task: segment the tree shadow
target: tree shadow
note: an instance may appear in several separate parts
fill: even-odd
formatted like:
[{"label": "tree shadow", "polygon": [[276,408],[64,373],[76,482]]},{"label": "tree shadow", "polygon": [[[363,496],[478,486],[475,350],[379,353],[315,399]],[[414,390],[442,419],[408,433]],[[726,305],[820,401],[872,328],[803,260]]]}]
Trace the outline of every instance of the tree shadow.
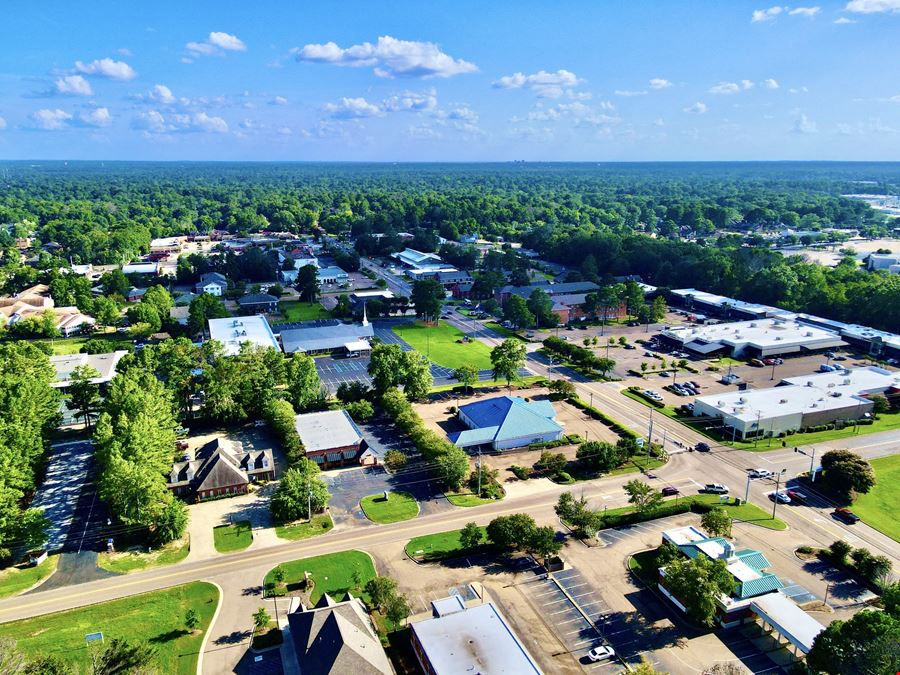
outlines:
[{"label": "tree shadow", "polygon": [[172,641],[189,634],[190,632],[185,629],[175,629],[162,633],[151,638],[147,641],[154,644],[160,644]]},{"label": "tree shadow", "polygon": [[251,635],[251,631],[247,630],[242,631],[234,631],[228,634],[220,636],[214,640],[214,643],[218,645],[228,645],[241,643],[249,639]]}]

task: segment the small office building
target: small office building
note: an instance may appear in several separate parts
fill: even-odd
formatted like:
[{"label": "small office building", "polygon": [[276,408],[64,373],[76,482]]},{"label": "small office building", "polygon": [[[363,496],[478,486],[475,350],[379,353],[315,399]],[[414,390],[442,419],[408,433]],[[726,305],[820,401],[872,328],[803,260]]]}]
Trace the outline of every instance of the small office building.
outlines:
[{"label": "small office building", "polygon": [[559,440],[563,434],[563,427],[555,421],[556,413],[551,402],[546,400],[528,401],[520,397],[502,396],[474,402],[460,407],[458,413],[458,419],[469,429],[449,434],[449,440],[459,447],[467,448],[488,447],[494,450],[499,450],[522,447],[532,444]]},{"label": "small office building", "polygon": [[364,453],[365,443],[363,436],[356,424],[345,410],[331,410],[319,412],[302,414],[295,416],[295,428],[305,449],[305,456],[318,464],[323,468],[331,468],[351,464],[364,463],[373,455]]},{"label": "small office building", "polygon": [[73,372],[78,368],[84,366],[91,367],[97,372],[97,376],[90,379],[91,384],[106,385],[116,374],[117,363],[129,352],[122,350],[110,353],[100,354],[86,354],[82,353],[65,355],[55,355],[50,357],[50,362],[55,370],[55,377],[50,386],[54,388],[65,389],[71,385]]}]

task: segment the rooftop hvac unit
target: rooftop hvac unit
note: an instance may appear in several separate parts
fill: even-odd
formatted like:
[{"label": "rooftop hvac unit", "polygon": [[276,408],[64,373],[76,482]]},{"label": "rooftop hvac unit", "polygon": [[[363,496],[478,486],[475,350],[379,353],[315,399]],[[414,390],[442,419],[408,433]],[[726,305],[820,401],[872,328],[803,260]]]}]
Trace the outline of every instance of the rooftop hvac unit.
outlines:
[{"label": "rooftop hvac unit", "polygon": [[833,397],[837,398],[842,396],[842,392],[834,392],[830,395]]},{"label": "rooftop hvac unit", "polygon": [[[830,388],[834,388],[836,385],[836,383],[832,382],[830,383],[828,383],[827,387]],[[844,384],[849,384],[849,381],[845,381]]]},{"label": "rooftop hvac unit", "polygon": [[739,398],[739,402],[742,403],[746,403],[746,398],[742,396],[740,397]]},{"label": "rooftop hvac unit", "polygon": [[807,381],[806,386],[809,387],[813,387],[814,385],[815,384],[811,381]]},{"label": "rooftop hvac unit", "polygon": [[757,327],[757,323],[755,322],[751,322],[750,325],[750,327]]},{"label": "rooftop hvac unit", "polygon": [[816,403],[812,403],[810,407],[811,408],[817,408],[818,406],[818,404]]},{"label": "rooftop hvac unit", "polygon": [[804,333],[805,338],[806,337],[812,337],[813,335],[814,334],[810,331],[808,331]]},{"label": "rooftop hvac unit", "polygon": [[778,402],[781,404],[787,404],[788,402],[788,400],[786,399],[782,399]]},{"label": "rooftop hvac unit", "polygon": [[775,339],[775,341],[779,341],[783,340],[783,336],[777,336],[773,339]]},{"label": "rooftop hvac unit", "polygon": [[245,329],[241,331],[241,335],[244,336],[248,335],[247,334],[247,332]]}]

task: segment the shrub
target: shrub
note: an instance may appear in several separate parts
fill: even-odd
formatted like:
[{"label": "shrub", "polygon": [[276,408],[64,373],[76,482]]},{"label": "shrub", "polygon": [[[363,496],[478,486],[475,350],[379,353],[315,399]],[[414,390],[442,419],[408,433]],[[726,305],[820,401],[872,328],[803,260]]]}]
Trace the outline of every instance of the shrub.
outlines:
[{"label": "shrub", "polygon": [[346,404],[345,409],[346,411],[354,421],[364,423],[370,420],[374,415],[374,409],[371,403],[365,400],[360,400]]},{"label": "shrub", "polygon": [[553,478],[554,482],[561,484],[570,484],[575,482],[574,478],[566,471],[558,471]]},{"label": "shrub", "polygon": [[828,550],[828,554],[833,560],[839,564],[845,564],[847,557],[853,549],[851,545],[842,540],[837,540],[831,544]]},{"label": "shrub", "polygon": [[513,465],[508,468],[519,480],[527,480],[530,476],[530,471],[525,467],[517,465]]}]

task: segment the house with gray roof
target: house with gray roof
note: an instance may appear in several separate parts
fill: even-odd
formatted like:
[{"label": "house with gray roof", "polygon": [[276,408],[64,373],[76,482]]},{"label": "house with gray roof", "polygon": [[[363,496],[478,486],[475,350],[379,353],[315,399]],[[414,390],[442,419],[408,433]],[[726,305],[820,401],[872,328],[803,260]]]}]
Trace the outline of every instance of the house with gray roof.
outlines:
[{"label": "house with gray roof", "polygon": [[277,311],[279,298],[266,293],[251,293],[238,299],[238,304],[244,314],[256,314],[273,313]]},{"label": "house with gray roof", "polygon": [[186,451],[182,460],[173,464],[166,486],[175,494],[185,498],[194,498],[201,500],[233,495],[246,494],[249,483],[264,480],[273,480],[275,476],[272,449],[256,450],[245,450],[240,442],[220,438],[216,438],[202,446],[194,452]]},{"label": "house with gray roof", "polygon": [[460,407],[458,413],[458,419],[469,429],[449,434],[449,440],[459,447],[466,448],[488,447],[495,450],[523,447],[531,444],[559,440],[563,434],[563,428],[556,420],[556,413],[551,402],[546,400],[528,401],[520,397],[503,396],[474,402]]},{"label": "house with gray roof", "polygon": [[393,670],[361,600],[349,594],[344,602],[337,602],[327,594],[323,594],[319,601],[313,608],[302,607],[287,616],[290,634],[300,673],[304,675],[393,675]]},{"label": "house with gray roof", "polygon": [[218,297],[223,296],[228,287],[228,280],[223,274],[215,272],[211,272],[202,275],[200,281],[195,286],[195,291],[198,295],[205,293]]}]

